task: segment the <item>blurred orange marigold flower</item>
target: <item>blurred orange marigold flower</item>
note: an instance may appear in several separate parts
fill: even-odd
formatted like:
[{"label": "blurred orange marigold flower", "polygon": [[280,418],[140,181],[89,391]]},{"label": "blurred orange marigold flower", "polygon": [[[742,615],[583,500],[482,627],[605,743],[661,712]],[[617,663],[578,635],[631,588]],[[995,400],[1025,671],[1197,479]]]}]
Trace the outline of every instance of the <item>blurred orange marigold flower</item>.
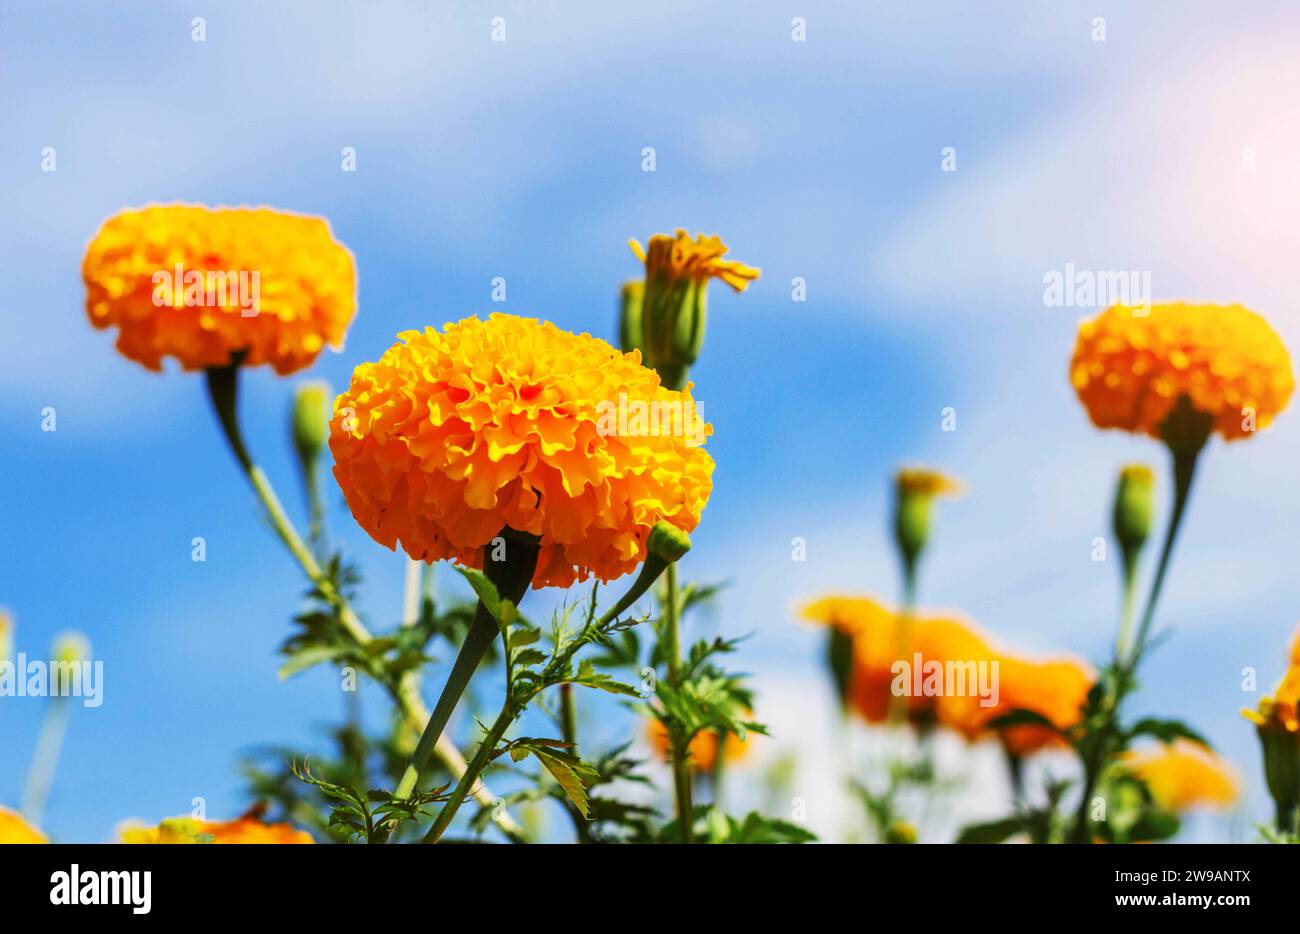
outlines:
[{"label": "blurred orange marigold flower", "polygon": [[[1015,709],[1026,709],[1042,715],[1058,729],[1065,729],[1079,723],[1082,707],[1095,680],[1093,673],[1083,663],[1070,659],[1036,661],[1004,656],[1000,659],[999,672],[1000,703],[983,719],[985,723]],[[1043,726],[1021,725],[1001,730],[1001,741],[1011,754],[1024,757],[1046,748],[1067,746],[1063,737]]]},{"label": "blurred orange marigold flower", "polygon": [[[532,584],[565,586],[593,575],[604,582],[635,569],[645,559],[647,535],[660,519],[686,532],[694,531],[711,492],[713,461],[699,445],[712,430],[698,415],[689,385],[680,393],[662,387],[657,374],[641,365],[638,351],[624,355],[602,340],[564,331],[549,323],[496,313],[483,320],[471,316],[443,330],[405,331],[377,363],[363,363],[354,371],[349,389],[336,400],[330,440],[335,476],[357,521],[373,538],[390,549],[400,543],[410,556],[426,562],[451,557],[466,566],[482,568],[482,548],[506,527],[540,537],[540,554]],[[643,431],[621,412],[652,411],[679,414],[686,431]]]},{"label": "blurred orange marigold flower", "polygon": [[[691,767],[703,773],[710,773],[715,766],[720,734],[713,730],[702,730],[695,735],[688,746]],[[651,718],[648,722],[647,735],[651,746],[657,755],[667,761],[671,749],[667,730],[661,722]],[[722,740],[724,763],[738,762],[746,758],[750,751],[750,738],[741,739],[734,734],[727,733]]]},{"label": "blurred orange marigold flower", "polygon": [[1200,744],[1186,740],[1180,740],[1173,744],[1149,750],[1126,752],[1121,761],[1124,768],[1144,782],[1158,805],[1168,811],[1181,812],[1200,806],[1222,807],[1233,804],[1239,796],[1239,780],[1227,762]]},{"label": "blurred orange marigold flower", "polygon": [[1194,409],[1213,417],[1214,428],[1228,441],[1243,438],[1268,425],[1287,405],[1295,385],[1290,357],[1279,336],[1264,318],[1240,305],[1195,305],[1174,303],[1153,305],[1147,314],[1119,304],[1080,324],[1071,365],[1071,380],[1093,423],[1100,428],[1118,428],[1159,438],[1161,425],[1181,397],[1186,396]]},{"label": "blurred orange marigold flower", "polygon": [[29,824],[16,812],[0,806],[0,844],[44,844],[48,842],[44,834]]},{"label": "blurred orange marigold flower", "polygon": [[222,822],[199,821],[182,817],[165,820],[155,828],[131,828],[122,830],[120,834],[122,842],[128,844],[193,844],[206,842],[220,844],[314,844],[313,838],[307,832],[296,829],[288,824],[264,824],[254,815],[246,815],[234,820]]},{"label": "blurred orange marigold flower", "polygon": [[270,364],[281,376],[308,367],[327,344],[338,350],[355,312],[356,276],[352,254],[334,239],[325,219],[261,208],[173,204],[126,210],[106,220],[88,246],[81,270],[88,292],[85,308],[95,328],[118,327],[117,347],[122,354],[152,370],[160,370],[163,356],[175,357],[186,371],[225,366],[241,351],[244,365]]},{"label": "blurred orange marigold flower", "polygon": [[[866,597],[827,596],[806,605],[800,612],[804,619],[832,626],[853,639],[853,665],[849,680],[848,701],[852,708],[868,723],[883,723],[889,716],[895,663],[899,658],[900,616]],[[921,655],[921,666],[933,661],[941,664],[992,661],[994,654],[986,639],[972,624],[951,617],[916,617],[910,625],[911,656],[905,659],[909,666],[915,665],[915,654]],[[979,703],[977,696],[927,696],[913,692],[908,698],[908,718],[917,723],[938,722],[965,732],[971,715],[968,708]]]}]

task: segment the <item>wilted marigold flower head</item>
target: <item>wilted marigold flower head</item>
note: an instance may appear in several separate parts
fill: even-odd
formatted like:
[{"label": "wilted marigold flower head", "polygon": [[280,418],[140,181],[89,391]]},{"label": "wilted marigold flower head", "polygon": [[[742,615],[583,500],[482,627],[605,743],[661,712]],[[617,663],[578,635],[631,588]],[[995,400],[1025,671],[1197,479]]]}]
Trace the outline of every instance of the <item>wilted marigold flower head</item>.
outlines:
[{"label": "wilted marigold flower head", "polygon": [[1142,780],[1147,786],[1155,802],[1165,810],[1178,813],[1200,806],[1221,807],[1233,804],[1239,796],[1239,780],[1229,764],[1199,743],[1180,739],[1173,744],[1149,750],[1126,752],[1121,761],[1124,769]]},{"label": "wilted marigold flower head", "polygon": [[623,354],[596,337],[570,334],[549,323],[497,313],[484,320],[472,317],[438,330],[409,331],[375,363],[364,363],[354,371],[350,387],[336,400],[330,440],[336,478],[360,526],[385,547],[401,546],[416,560],[453,559],[468,567],[482,568],[483,548],[506,528],[541,539],[533,586],[565,586],[593,575],[604,582],[635,569],[645,559],[648,533],[661,519],[686,532],[694,531],[711,491],[713,460],[698,445],[711,430],[701,419],[695,432],[639,430],[634,413],[650,410],[698,419],[689,385],[680,393],[663,388],[656,373],[640,365],[639,353]]},{"label": "wilted marigold flower head", "polygon": [[169,819],[152,828],[127,828],[120,831],[121,842],[128,844],[193,844],[204,843],[229,844],[314,844],[311,835],[286,824],[264,824],[254,815],[246,815],[235,820],[220,822],[201,821],[183,817]]},{"label": "wilted marigold flower head", "polygon": [[174,357],[186,371],[226,366],[239,353],[245,365],[271,365],[281,376],[309,366],[327,344],[339,350],[356,308],[356,276],[352,254],[334,239],[325,219],[262,208],[173,204],[126,210],[106,220],[89,245],[81,268],[87,291],[86,310],[95,328],[118,327],[117,348],[125,356],[153,370],[160,370],[163,357]]},{"label": "wilted marigold flower head", "polygon": [[737,291],[744,291],[750,282],[760,277],[760,270],[735,260],[724,260],[728,248],[719,237],[699,234],[693,239],[686,230],[678,228],[673,236],[658,234],[650,236],[647,249],[634,239],[628,241],[637,258],[645,263],[647,279],[657,275],[664,275],[671,279],[687,279],[704,280],[715,277]]},{"label": "wilted marigold flower head", "polygon": [[1194,410],[1213,419],[1213,429],[1228,441],[1239,439],[1267,426],[1287,405],[1295,385],[1290,356],[1277,333],[1264,318],[1240,305],[1196,305],[1174,303],[1153,305],[1148,312],[1119,304],[1080,324],[1071,365],[1071,382],[1097,428],[1116,428],[1161,438],[1161,428],[1180,398],[1186,397]]},{"label": "wilted marigold flower head", "polygon": [[17,813],[0,805],[0,844],[44,844],[48,842],[44,834],[29,824]]}]

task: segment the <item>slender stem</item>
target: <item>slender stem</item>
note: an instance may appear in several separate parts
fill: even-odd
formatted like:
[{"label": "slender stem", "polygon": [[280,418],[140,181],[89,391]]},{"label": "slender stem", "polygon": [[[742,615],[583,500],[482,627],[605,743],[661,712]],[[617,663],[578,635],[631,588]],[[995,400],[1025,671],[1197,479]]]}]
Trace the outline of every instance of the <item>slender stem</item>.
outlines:
[{"label": "slender stem", "polygon": [[66,731],[70,708],[69,699],[64,696],[53,696],[44,714],[35,750],[24,788],[21,809],[25,818],[35,826],[40,823],[56,769]]},{"label": "slender stem", "polygon": [[664,651],[670,684],[676,685],[679,676],[681,663],[680,652],[680,603],[678,576],[675,563],[666,570],[665,583],[666,594],[664,612]]},{"label": "slender stem", "polygon": [[514,718],[514,714],[508,701],[486,736],[476,751],[472,760],[453,791],[452,795],[444,805],[424,839],[423,843],[437,843],[447,828],[475,782],[492,757],[498,743]]},{"label": "slender stem", "polygon": [[1117,661],[1123,660],[1129,653],[1134,615],[1135,603],[1137,567],[1139,555],[1135,548],[1124,554],[1122,576],[1122,598],[1120,627],[1117,635],[1115,657]]},{"label": "slender stem", "polygon": [[712,805],[714,809],[719,810],[723,809],[723,782],[725,774],[726,757],[725,753],[727,743],[731,741],[731,735],[718,731],[714,733],[715,739],[715,753],[709,778],[712,794]]},{"label": "slender stem", "polygon": [[1196,466],[1203,445],[1174,452],[1173,461],[1174,483],[1174,497],[1170,521],[1163,544],[1151,590],[1147,600],[1131,653],[1126,664],[1128,672],[1135,670],[1146,647],[1157,604],[1160,597],[1173,550],[1189,499]]},{"label": "slender stem", "polygon": [[[917,576],[917,568],[915,559],[905,557],[903,561],[903,595],[902,606],[895,625],[895,652],[897,660],[911,665],[913,632],[916,602]],[[891,694],[889,709],[890,722],[898,726],[906,721],[909,705],[909,694]]]},{"label": "slender stem", "polygon": [[[579,755],[577,742],[576,705],[572,683],[566,681],[560,685],[560,718],[562,737],[568,748],[568,752],[576,756]],[[581,845],[591,842],[587,819],[569,802],[566,807],[573,823],[577,840]]]},{"label": "slender stem", "polygon": [[[666,587],[664,610],[664,649],[670,685],[676,686],[679,680],[681,664],[680,649],[680,601],[677,566],[674,562],[668,566],[665,577]],[[692,793],[687,744],[675,737],[670,744],[671,763],[674,780],[674,795],[682,843],[693,844],[693,816]]]},{"label": "slender stem", "polygon": [[[238,363],[222,368],[212,368],[207,371],[209,392],[221,426],[235,457],[262,504],[275,532],[312,582],[317,586],[335,608],[338,623],[359,646],[369,646],[373,637],[342,594],[338,593],[290,521],[264,472],[254,463],[246,447],[237,419]],[[404,717],[418,729],[428,718],[428,711],[418,693],[388,686]],[[466,763],[459,750],[448,740],[437,744],[435,751],[442,764],[455,778],[464,774]],[[514,842],[526,842],[522,828],[506,811],[494,812],[494,819],[500,829]],[[475,797],[487,807],[496,799],[487,788],[479,788]]]}]

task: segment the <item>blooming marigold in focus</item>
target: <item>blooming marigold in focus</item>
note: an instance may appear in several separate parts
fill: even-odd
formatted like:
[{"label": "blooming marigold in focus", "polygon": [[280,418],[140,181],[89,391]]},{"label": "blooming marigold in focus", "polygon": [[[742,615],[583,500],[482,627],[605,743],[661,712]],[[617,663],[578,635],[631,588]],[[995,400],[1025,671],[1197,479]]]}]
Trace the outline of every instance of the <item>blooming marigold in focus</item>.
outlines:
[{"label": "blooming marigold in focus", "polygon": [[155,828],[124,828],[120,834],[122,842],[128,844],[193,844],[204,843],[227,844],[314,844],[309,833],[297,829],[288,824],[264,824],[252,813],[233,820],[222,822],[201,821],[182,817],[165,820]]},{"label": "blooming marigold in focus", "polygon": [[1265,428],[1288,403],[1295,383],[1289,354],[1277,333],[1264,318],[1240,305],[1218,305],[1154,304],[1147,314],[1136,314],[1134,308],[1117,305],[1080,324],[1071,365],[1071,380],[1094,425],[1101,428],[1117,428],[1161,438],[1161,427],[1180,398],[1187,397],[1193,409],[1213,418],[1213,427],[1228,441],[1248,437],[1256,428]]},{"label": "blooming marigold in focus", "polygon": [[1144,781],[1158,805],[1165,810],[1178,813],[1200,806],[1222,807],[1233,804],[1239,796],[1239,781],[1228,763],[1201,744],[1181,739],[1174,744],[1145,751],[1128,751],[1121,760],[1124,769]]},{"label": "blooming marigold in focus", "polygon": [[281,376],[311,365],[326,344],[338,350],[355,312],[356,276],[352,254],[334,239],[325,219],[260,208],[174,204],[126,210],[106,220],[87,248],[81,271],[88,291],[86,309],[95,328],[118,327],[117,348],[123,355],[153,370],[160,370],[162,357],[175,357],[186,371],[227,366],[238,353],[246,365],[270,364]]},{"label": "blooming marigold in focus", "polygon": [[[688,746],[691,767],[703,773],[710,773],[716,764],[719,741],[719,732],[712,730],[701,730],[692,739]],[[743,739],[734,734],[728,733],[722,737],[723,763],[734,763],[745,759],[750,751],[750,740],[748,735]],[[648,722],[648,740],[657,755],[667,761],[670,750],[670,739],[662,722],[652,718]]]},{"label": "blooming marigold in focus", "polygon": [[0,805],[0,844],[44,844],[48,842],[46,836],[26,822],[19,814]]},{"label": "blooming marigold in focus", "polygon": [[658,234],[650,236],[647,249],[633,238],[628,242],[637,258],[646,264],[646,278],[662,273],[672,279],[719,279],[738,292],[744,291],[750,282],[759,278],[761,271],[736,260],[726,260],[722,258],[728,252],[728,248],[719,237],[699,234],[693,239],[686,230],[678,228],[673,236]]},{"label": "blooming marigold in focus", "polygon": [[[635,569],[645,558],[647,535],[660,519],[686,532],[694,531],[711,491],[713,460],[698,446],[712,429],[698,418],[689,384],[681,393],[664,388],[654,372],[640,365],[640,353],[623,354],[596,337],[568,333],[546,322],[497,313],[483,321],[471,316],[443,330],[405,331],[377,363],[364,363],[354,371],[349,389],[336,400],[329,444],[336,463],[334,474],[360,526],[390,550],[399,544],[416,560],[453,559],[466,566],[482,568],[483,546],[507,528],[541,539],[533,586],[565,586],[593,575],[604,582]],[[696,419],[694,431],[642,431],[620,413],[652,410],[681,414],[681,425]]]}]

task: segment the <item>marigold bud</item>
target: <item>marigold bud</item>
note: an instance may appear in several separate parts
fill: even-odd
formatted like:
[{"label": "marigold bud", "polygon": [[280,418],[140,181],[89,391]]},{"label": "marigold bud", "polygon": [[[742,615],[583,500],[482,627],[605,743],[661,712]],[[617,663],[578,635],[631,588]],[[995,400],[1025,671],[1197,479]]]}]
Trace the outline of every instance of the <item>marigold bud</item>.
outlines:
[{"label": "marigold bud", "polygon": [[620,300],[620,347],[626,353],[635,350],[640,350],[645,358],[642,314],[644,291],[644,282],[638,279],[625,282],[621,289]]},{"label": "marigold bud", "polygon": [[898,472],[895,479],[895,502],[894,525],[895,538],[906,565],[913,566],[923,550],[928,539],[933,500],[936,495],[953,495],[959,492],[961,486],[940,472],[922,469],[905,469]]},{"label": "marigold bud", "polygon": [[331,418],[331,392],[329,384],[318,379],[300,383],[295,391],[291,420],[292,439],[302,465],[308,466],[314,463],[329,438],[329,425]]},{"label": "marigold bud", "polygon": [[1128,465],[1121,470],[1117,486],[1113,509],[1113,527],[1115,536],[1127,555],[1131,551],[1134,555],[1143,547],[1150,533],[1154,508],[1154,476],[1152,470],[1144,465]]},{"label": "marigold bud", "polygon": [[647,546],[650,552],[668,563],[672,563],[678,560],[691,549],[691,541],[689,535],[670,523],[660,520],[652,529],[648,537]]}]

